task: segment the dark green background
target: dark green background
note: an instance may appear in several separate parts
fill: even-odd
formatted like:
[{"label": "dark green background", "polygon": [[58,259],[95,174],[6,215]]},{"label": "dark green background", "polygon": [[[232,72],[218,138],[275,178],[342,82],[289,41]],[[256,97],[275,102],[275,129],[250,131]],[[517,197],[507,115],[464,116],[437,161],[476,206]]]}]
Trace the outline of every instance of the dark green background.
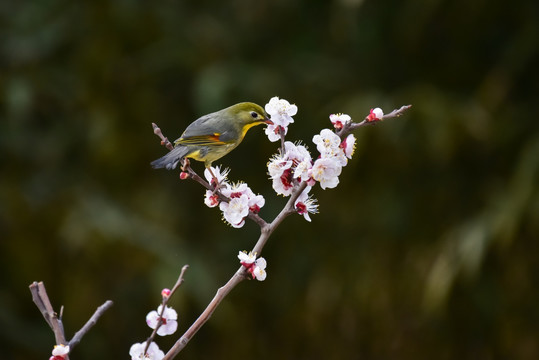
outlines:
[{"label": "dark green background", "polygon": [[[329,125],[328,114],[343,111],[359,121],[376,105],[387,112],[406,103],[414,106],[404,117],[359,130],[356,156],[343,171],[339,188],[324,191],[314,188],[321,210],[309,224],[299,216],[289,217],[275,233],[265,249],[269,275],[265,282],[245,282],[236,288],[179,357],[183,359],[513,359],[539,359],[539,129],[537,112],[539,8],[536,2],[348,0],[208,1],[3,1],[0,6],[0,280],[0,346],[3,359],[48,359],[55,339],[31,299],[28,285],[35,280],[44,280],[55,308],[63,304],[65,328],[69,338],[107,298],[116,302],[73,352],[71,359],[127,359],[130,345],[149,336],[144,316],[158,304],[162,287],[171,287],[184,263],[190,265],[185,284],[171,302],[180,314],[180,330],[185,330],[238,267],[237,251],[252,248],[259,231],[252,221],[240,230],[222,224],[220,212],[203,205],[203,188],[191,181],[179,181],[177,172],[151,170],[149,162],[165,153],[149,124],[156,121],[170,138],[175,138],[194,118],[240,101],[264,103],[276,95],[298,104],[299,112],[287,138],[312,144],[312,136]],[[274,194],[264,166],[277,147],[263,135],[263,128],[254,128],[238,149],[219,162],[232,168],[231,179],[245,181],[267,200],[260,216],[271,221],[286,201]],[[169,348],[174,338],[158,338],[161,348]]]}]

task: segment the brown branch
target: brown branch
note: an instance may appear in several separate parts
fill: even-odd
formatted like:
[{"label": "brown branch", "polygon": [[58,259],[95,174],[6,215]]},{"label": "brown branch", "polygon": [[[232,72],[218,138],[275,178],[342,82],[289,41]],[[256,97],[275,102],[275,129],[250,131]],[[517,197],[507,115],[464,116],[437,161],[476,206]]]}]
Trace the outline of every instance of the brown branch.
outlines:
[{"label": "brown branch", "polygon": [[33,301],[41,312],[45,319],[45,320],[49,325],[54,333],[55,339],[57,345],[61,344],[65,345],[67,343],[61,318],[53,309],[52,305],[48,296],[43,282],[33,282],[29,287],[32,294]]},{"label": "brown branch", "polygon": [[[32,294],[33,301],[41,312],[46,321],[54,332],[56,345],[69,345],[70,351],[79,343],[82,338],[98,320],[106,310],[108,310],[113,304],[113,302],[109,300],[99,307],[98,308],[86,323],[74,336],[68,343],[66,339],[62,321],[63,306],[61,307],[60,316],[54,311],[43,282],[33,282],[29,287]],[[69,360],[67,356],[63,359]]]},{"label": "brown branch", "polygon": [[105,303],[98,307],[94,313],[82,328],[78,331],[75,334],[68,344],[71,349],[77,345],[81,340],[84,335],[96,324],[99,319],[104,313],[106,311],[111,307],[112,307],[113,303],[111,300],[107,300]]},{"label": "brown branch", "polygon": [[[218,289],[214,297],[202,313],[166,354],[163,360],[169,360],[174,358],[181,351],[204,324],[208,321],[219,305],[235,286],[248,277],[248,273],[242,265],[228,281],[226,284]],[[302,182],[293,192],[285,206],[270,224],[269,224],[256,214],[252,212],[249,213],[248,217],[260,226],[260,232],[259,238],[252,251],[259,256],[272,233],[282,222],[288,216],[296,212],[294,203],[307,186],[307,182]],[[408,105],[395,110],[379,119],[372,121],[367,118],[359,123],[348,123],[336,134],[343,138],[352,131],[364,126],[373,124],[377,121],[402,115],[403,112],[412,106]],[[190,177],[209,190],[216,191],[221,201],[229,201],[229,199],[205,181],[188,166],[183,170],[188,172]],[[281,131],[281,152],[284,153],[284,135]]]},{"label": "brown branch", "polygon": [[[241,266],[226,284],[218,289],[214,297],[202,313],[167,353],[163,360],[173,359],[187,344],[198,331],[210,318],[219,305],[232,289],[236,286],[243,280],[249,277],[243,266]],[[293,193],[285,206],[272,222],[271,224],[264,223],[260,226],[261,233],[257,242],[252,251],[254,253],[260,254],[270,236],[273,232],[287,216],[295,212],[294,203],[307,185],[304,181]]]},{"label": "brown branch", "polygon": [[396,109],[389,113],[384,115],[382,118],[383,119],[393,118],[396,117],[400,117],[404,112],[412,107],[412,105],[404,105],[397,109]]},{"label": "brown branch", "polygon": [[161,145],[165,146],[168,150],[172,150],[174,147],[174,146],[168,139],[168,138],[163,135],[160,128],[154,123],[152,123],[152,127],[155,135],[157,135],[161,140]]},{"label": "brown branch", "polygon": [[181,285],[184,281],[184,275],[186,271],[189,267],[189,265],[184,265],[178,278],[173,288],[168,296],[163,296],[162,303],[162,307],[158,317],[158,322],[152,333],[148,339],[147,339],[145,348],[143,354],[147,354],[147,352],[151,343],[155,337],[159,329],[163,324],[163,320],[162,318],[165,310],[166,304],[167,306],[169,300],[175,292]]},{"label": "brown branch", "polygon": [[230,291],[239,283],[246,278],[245,272],[243,266],[231,277],[231,278],[225,285],[218,289],[214,297],[203,312],[182,336],[176,342],[173,346],[166,354],[163,360],[173,359],[187,344],[198,331],[210,318],[215,310]]},{"label": "brown branch", "polygon": [[386,119],[398,117],[402,115],[405,111],[412,107],[412,105],[405,105],[398,108],[389,113],[384,115],[381,119],[370,120],[368,116],[363,120],[359,123],[350,122],[345,124],[342,129],[335,133],[343,139],[350,133],[355,130],[361,127],[366,126],[374,125],[381,121]]}]

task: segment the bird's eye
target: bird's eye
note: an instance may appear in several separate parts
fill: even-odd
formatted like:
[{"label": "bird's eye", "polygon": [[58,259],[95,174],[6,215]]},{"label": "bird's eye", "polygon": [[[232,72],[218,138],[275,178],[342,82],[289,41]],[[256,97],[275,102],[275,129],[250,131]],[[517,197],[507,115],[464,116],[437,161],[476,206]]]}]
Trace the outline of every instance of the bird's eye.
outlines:
[{"label": "bird's eye", "polygon": [[251,116],[256,119],[258,117],[258,113],[257,113],[253,111],[252,113],[251,111]]}]

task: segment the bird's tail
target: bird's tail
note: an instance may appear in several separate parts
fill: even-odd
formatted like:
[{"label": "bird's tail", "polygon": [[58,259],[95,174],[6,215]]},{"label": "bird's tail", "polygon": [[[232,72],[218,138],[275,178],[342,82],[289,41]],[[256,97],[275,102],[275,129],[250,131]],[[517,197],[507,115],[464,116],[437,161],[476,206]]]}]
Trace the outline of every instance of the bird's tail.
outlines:
[{"label": "bird's tail", "polygon": [[151,166],[155,169],[160,168],[165,168],[168,170],[175,169],[182,158],[186,156],[189,152],[188,148],[184,146],[178,146],[162,157],[158,159],[151,162]]}]

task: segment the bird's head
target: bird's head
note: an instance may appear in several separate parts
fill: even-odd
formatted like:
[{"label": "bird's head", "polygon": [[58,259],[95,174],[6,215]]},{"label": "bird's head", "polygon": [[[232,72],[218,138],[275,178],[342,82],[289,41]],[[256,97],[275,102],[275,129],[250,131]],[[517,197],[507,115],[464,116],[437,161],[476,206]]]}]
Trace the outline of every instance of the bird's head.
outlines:
[{"label": "bird's head", "polygon": [[225,110],[236,120],[238,125],[242,127],[244,133],[250,128],[257,125],[264,124],[273,124],[269,116],[262,107],[254,103],[248,102],[242,102],[234,105]]}]

